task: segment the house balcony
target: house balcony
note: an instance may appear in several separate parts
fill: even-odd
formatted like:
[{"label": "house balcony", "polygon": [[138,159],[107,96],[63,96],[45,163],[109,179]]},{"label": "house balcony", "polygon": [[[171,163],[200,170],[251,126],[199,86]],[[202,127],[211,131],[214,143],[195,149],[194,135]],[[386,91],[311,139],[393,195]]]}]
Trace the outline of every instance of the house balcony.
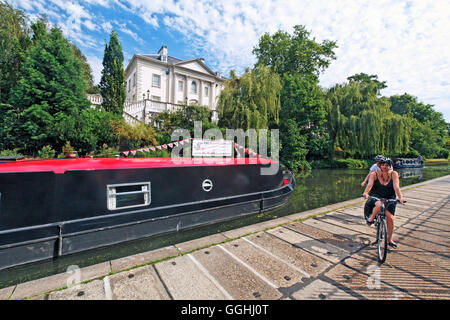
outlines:
[{"label": "house balcony", "polygon": [[[185,105],[165,102],[155,100],[147,99],[136,101],[137,102],[131,102],[125,101],[123,111],[123,116],[127,122],[134,125],[138,123],[143,122],[149,124],[153,124],[154,117],[159,113],[164,111],[173,112],[180,110],[185,107]],[[218,114],[216,110],[212,110],[212,119],[213,123],[218,121]]]},{"label": "house balcony", "polygon": [[146,99],[134,102],[125,101],[123,110],[126,121],[132,123],[140,122],[151,123],[153,118],[155,115],[164,111],[173,112],[182,109],[184,105],[164,102],[149,99]]}]

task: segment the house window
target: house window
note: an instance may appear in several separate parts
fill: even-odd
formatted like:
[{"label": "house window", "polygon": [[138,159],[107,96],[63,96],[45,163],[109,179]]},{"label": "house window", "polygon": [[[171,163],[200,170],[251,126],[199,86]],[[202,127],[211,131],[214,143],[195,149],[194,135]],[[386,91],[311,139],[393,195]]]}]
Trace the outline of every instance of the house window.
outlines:
[{"label": "house window", "polygon": [[161,101],[161,97],[159,96],[152,96],[152,100],[157,101]]},{"label": "house window", "polygon": [[133,86],[136,86],[136,73],[134,73],[133,76]]},{"label": "house window", "polygon": [[204,89],[204,93],[205,97],[208,97],[209,93],[209,87],[205,87]]},{"label": "house window", "polygon": [[161,85],[161,76],[156,74],[153,74],[152,79],[152,86],[155,87],[160,87]]},{"label": "house window", "polygon": [[196,94],[197,92],[197,85],[196,81],[192,81],[191,84],[191,93]]},{"label": "house window", "polygon": [[129,79],[128,84],[128,92],[130,92],[131,86],[131,79]]},{"label": "house window", "polygon": [[150,182],[142,182],[138,183],[116,184],[111,185],[107,185],[107,206],[109,210],[113,210],[145,206],[149,205],[151,202],[151,195]]},{"label": "house window", "polygon": [[183,92],[184,88],[184,82],[181,80],[179,80],[178,83],[178,90],[179,92]]}]

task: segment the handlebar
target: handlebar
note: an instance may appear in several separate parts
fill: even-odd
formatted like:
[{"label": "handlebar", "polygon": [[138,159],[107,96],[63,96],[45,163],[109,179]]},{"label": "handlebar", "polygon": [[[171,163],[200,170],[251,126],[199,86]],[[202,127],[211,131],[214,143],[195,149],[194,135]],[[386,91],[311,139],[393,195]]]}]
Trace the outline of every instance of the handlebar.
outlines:
[{"label": "handlebar", "polygon": [[[369,196],[369,200],[371,198],[377,201],[392,202],[396,202],[400,203],[401,202],[397,199],[391,199],[379,198],[371,196]],[[407,202],[405,199],[403,202],[403,204]],[[364,197],[363,194],[362,197]]]}]

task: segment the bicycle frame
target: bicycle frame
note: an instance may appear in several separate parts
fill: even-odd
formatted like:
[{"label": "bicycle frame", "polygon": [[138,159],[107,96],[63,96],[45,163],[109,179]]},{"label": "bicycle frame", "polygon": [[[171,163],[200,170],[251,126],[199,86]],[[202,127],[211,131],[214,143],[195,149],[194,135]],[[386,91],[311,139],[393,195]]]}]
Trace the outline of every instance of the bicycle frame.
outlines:
[{"label": "bicycle frame", "polygon": [[398,202],[398,199],[390,199],[380,198],[369,196],[369,199],[373,199],[376,201],[380,201],[380,211],[377,215],[376,219],[377,241],[377,245],[378,261],[381,263],[385,262],[387,256],[388,248],[388,240],[387,225],[385,212],[385,208],[386,202],[391,202],[393,201]]}]

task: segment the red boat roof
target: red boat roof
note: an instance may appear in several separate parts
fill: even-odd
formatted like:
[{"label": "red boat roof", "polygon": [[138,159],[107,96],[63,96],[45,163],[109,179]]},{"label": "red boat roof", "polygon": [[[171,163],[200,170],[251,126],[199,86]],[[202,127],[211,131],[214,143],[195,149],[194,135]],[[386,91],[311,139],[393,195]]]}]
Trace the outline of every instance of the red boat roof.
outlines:
[{"label": "red boat roof", "polygon": [[279,163],[276,161],[264,158],[121,158],[117,159],[113,158],[83,158],[81,159],[54,159],[50,160],[32,159],[21,160],[14,162],[10,162],[0,163],[0,173],[23,172],[45,172],[52,171],[57,174],[61,174],[66,171],[81,170],[122,169],[141,168],[173,167],[196,166],[240,165],[249,164],[262,164]]}]

